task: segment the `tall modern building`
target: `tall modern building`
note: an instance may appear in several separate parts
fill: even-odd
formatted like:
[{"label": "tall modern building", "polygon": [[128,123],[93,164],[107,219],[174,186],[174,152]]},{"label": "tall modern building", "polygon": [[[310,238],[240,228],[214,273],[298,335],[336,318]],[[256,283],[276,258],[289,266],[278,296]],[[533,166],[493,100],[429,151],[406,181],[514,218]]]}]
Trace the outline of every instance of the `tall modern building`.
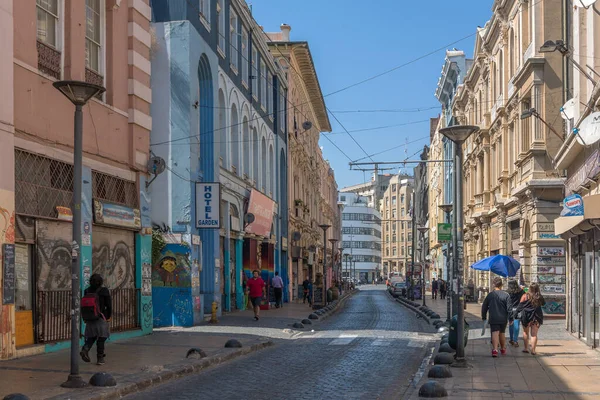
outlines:
[{"label": "tall modern building", "polygon": [[384,193],[381,203],[382,229],[382,252],[383,266],[382,270],[384,275],[394,272],[398,272],[405,277],[406,265],[410,260],[412,241],[412,222],[410,214],[411,198],[413,192],[414,182],[412,178],[401,175],[395,175],[390,179],[388,188]]},{"label": "tall modern building", "polygon": [[391,179],[394,175],[390,174],[380,174],[376,172],[372,175],[371,181],[343,188],[339,192],[346,193],[354,193],[367,198],[367,206],[380,210],[380,201],[388,187]]},{"label": "tall modern building", "polygon": [[[375,278],[381,274],[381,219],[379,211],[369,205],[369,198],[353,193],[341,193],[339,198],[340,202],[343,206],[342,221],[342,245],[345,254],[348,254],[349,264],[353,262],[354,268],[351,272],[344,275],[370,282]],[[346,261],[344,257],[344,262],[343,267],[346,267]]]}]

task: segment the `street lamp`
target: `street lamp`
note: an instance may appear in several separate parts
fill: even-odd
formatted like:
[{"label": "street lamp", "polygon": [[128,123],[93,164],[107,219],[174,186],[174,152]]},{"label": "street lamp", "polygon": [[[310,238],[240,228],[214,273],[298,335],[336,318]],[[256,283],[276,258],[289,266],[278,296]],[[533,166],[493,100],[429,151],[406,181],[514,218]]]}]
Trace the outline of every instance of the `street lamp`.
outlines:
[{"label": "street lamp", "polygon": [[323,306],[327,306],[327,284],[326,263],[327,241],[327,231],[332,225],[322,224],[318,226],[323,230],[323,248],[324,252],[323,257],[323,299]]},{"label": "street lamp", "polygon": [[553,52],[558,51],[572,63],[575,67],[578,70],[589,80],[595,85],[596,83],[594,79],[586,72],[584,68],[571,57],[571,53],[569,49],[563,40],[555,40],[557,41],[548,40],[540,47],[539,52],[542,53],[549,53]]},{"label": "street lamp", "polygon": [[453,231],[452,240],[454,272],[457,279],[457,338],[456,360],[453,366],[460,367],[468,367],[465,357],[464,344],[464,317],[462,284],[463,272],[463,211],[462,198],[463,194],[462,167],[463,162],[462,150],[462,146],[469,136],[479,131],[480,127],[468,125],[456,125],[451,127],[442,128],[439,132],[453,142],[455,146],[454,171],[455,179],[453,196],[455,209],[453,215]]},{"label": "street lamp", "polygon": [[335,284],[333,279],[335,275],[334,276],[335,266],[335,246],[338,241],[338,239],[331,239],[329,240],[332,246],[331,266],[332,270],[332,286],[333,288]]},{"label": "street lamp", "polygon": [[547,127],[558,137],[563,141],[564,141],[564,135],[559,134],[556,130],[545,121],[540,115],[535,108],[530,108],[530,109],[523,111],[520,117],[522,121],[523,120],[526,119],[532,116],[538,119],[539,120]]},{"label": "street lamp", "polygon": [[341,291],[342,287],[343,278],[342,275],[342,261],[344,247],[338,247],[338,249],[340,256],[340,260],[336,267],[336,276],[337,276],[336,280],[338,283],[338,287]]},{"label": "street lamp", "polygon": [[74,176],[72,208],[73,218],[72,239],[71,302],[71,358],[70,373],[67,380],[60,386],[68,388],[81,388],[87,385],[79,373],[79,358],[80,316],[79,303],[81,295],[81,289],[79,280],[80,272],[79,251],[81,243],[81,232],[82,228],[81,213],[82,183],[82,160],[83,122],[82,107],[93,97],[104,92],[104,87],[79,81],[58,81],[52,85],[66,96],[75,106],[74,123]]},{"label": "street lamp", "polygon": [[[451,253],[450,244],[448,244],[447,254],[446,273],[446,291],[447,313],[447,317],[446,321],[450,323],[452,312],[452,301],[451,303],[452,295],[452,291],[449,287],[453,278],[451,272],[451,259],[450,257]],[[438,207],[445,213],[445,221],[450,222],[450,213],[452,212],[453,206],[452,204],[443,204]],[[447,294],[450,293],[450,296]]]},{"label": "street lamp", "polygon": [[424,226],[419,226],[417,228],[421,235],[421,240],[422,244],[419,250],[420,256],[421,265],[422,273],[422,302],[423,306],[426,306],[426,294],[425,283],[426,285],[425,278],[425,257],[424,253],[425,249],[425,234],[428,230],[428,228]]}]

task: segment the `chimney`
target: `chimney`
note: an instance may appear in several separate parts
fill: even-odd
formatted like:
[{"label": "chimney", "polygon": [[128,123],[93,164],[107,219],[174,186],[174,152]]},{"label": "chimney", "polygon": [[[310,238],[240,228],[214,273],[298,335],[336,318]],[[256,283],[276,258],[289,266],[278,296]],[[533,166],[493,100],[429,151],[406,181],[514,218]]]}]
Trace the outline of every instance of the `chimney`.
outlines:
[{"label": "chimney", "polygon": [[286,24],[281,24],[280,28],[282,33],[282,40],[285,42],[289,42],[290,40],[290,36],[291,26]]}]

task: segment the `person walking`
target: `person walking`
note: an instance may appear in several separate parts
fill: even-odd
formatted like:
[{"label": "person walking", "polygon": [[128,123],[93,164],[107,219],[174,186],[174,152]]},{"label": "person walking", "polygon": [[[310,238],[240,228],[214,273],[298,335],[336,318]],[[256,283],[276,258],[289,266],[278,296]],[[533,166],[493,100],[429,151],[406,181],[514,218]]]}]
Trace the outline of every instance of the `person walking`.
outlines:
[{"label": "person walking", "polygon": [[444,280],[440,279],[439,281],[439,285],[440,299],[442,299],[442,300],[446,298],[446,292],[447,288],[446,283]]},{"label": "person walking", "polygon": [[81,301],[81,316],[85,324],[85,329],[84,334],[85,342],[80,354],[83,361],[88,363],[91,361],[89,353],[94,344],[96,344],[97,354],[97,365],[105,365],[105,342],[110,336],[109,324],[112,314],[112,301],[110,292],[107,288],[103,286],[103,278],[98,274],[93,274],[90,278],[90,286],[84,291],[84,295]]},{"label": "person walking", "polygon": [[525,353],[531,353],[532,355],[536,355],[536,348],[538,340],[538,335],[539,329],[543,323],[543,312],[542,308],[545,304],[545,300],[541,294],[539,285],[536,283],[532,283],[529,287],[528,292],[522,295],[521,300],[517,309],[517,315],[519,315],[523,329],[524,348],[522,351]]},{"label": "person walking", "polygon": [[265,283],[259,275],[259,271],[254,269],[253,273],[253,277],[247,281],[247,287],[249,292],[249,296],[254,310],[254,318],[257,322],[259,319],[260,307],[262,300],[262,298],[265,294]]},{"label": "person walking", "polygon": [[486,320],[489,311],[489,322],[492,334],[492,357],[498,357],[498,346],[500,346],[502,356],[506,354],[506,343],[505,332],[508,322],[512,323],[511,303],[509,294],[502,290],[503,284],[501,277],[495,277],[493,280],[494,289],[485,299],[482,306],[482,320]]},{"label": "person walking", "polygon": [[432,299],[437,299],[438,287],[438,280],[435,278],[434,278],[431,285],[432,291]]},{"label": "person walking", "polygon": [[306,303],[307,298],[310,306],[309,288],[310,284],[310,282],[308,276],[303,282],[302,287],[303,285],[303,303]]},{"label": "person walking", "polygon": [[275,304],[276,308],[282,307],[282,303],[283,287],[284,286],[282,278],[279,276],[279,272],[276,271],[274,277],[271,282],[274,289],[275,300]]},{"label": "person walking", "polygon": [[515,347],[519,347],[518,338],[519,340],[520,321],[517,314],[517,309],[521,301],[522,297],[525,293],[523,289],[516,280],[510,280],[508,283],[508,287],[507,292],[510,296],[511,312],[513,319],[513,324],[509,326],[509,331],[510,337],[509,344]]}]

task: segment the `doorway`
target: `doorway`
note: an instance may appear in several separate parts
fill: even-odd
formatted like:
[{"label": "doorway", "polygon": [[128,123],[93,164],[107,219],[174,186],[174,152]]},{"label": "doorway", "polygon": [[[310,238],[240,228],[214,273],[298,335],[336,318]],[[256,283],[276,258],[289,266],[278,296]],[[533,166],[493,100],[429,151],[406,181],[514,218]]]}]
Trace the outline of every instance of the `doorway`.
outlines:
[{"label": "doorway", "polygon": [[35,298],[33,266],[33,246],[28,244],[16,243],[15,248],[15,344],[17,348],[26,346],[33,345],[35,341],[34,328],[34,310]]}]

